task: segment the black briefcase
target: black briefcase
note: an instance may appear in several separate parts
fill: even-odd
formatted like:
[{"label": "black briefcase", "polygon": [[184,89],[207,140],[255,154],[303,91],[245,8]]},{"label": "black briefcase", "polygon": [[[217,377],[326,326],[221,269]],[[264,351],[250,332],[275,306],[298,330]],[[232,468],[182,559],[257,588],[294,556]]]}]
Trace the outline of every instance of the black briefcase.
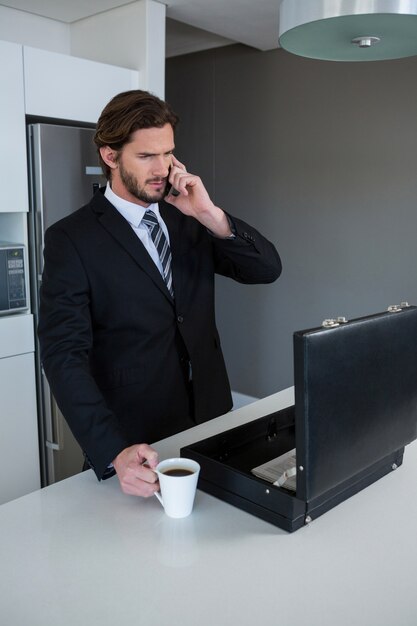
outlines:
[{"label": "black briefcase", "polygon": [[[183,448],[180,455],[197,460],[201,466],[198,488],[288,531],[296,530],[401,465],[405,446],[417,437],[417,307],[403,303],[399,306],[390,306],[387,312],[348,321],[343,318],[325,321],[322,327],[296,332],[294,338],[295,405]],[[295,448],[295,491],[289,490],[281,480],[274,484],[252,474],[254,468],[288,452]]]}]

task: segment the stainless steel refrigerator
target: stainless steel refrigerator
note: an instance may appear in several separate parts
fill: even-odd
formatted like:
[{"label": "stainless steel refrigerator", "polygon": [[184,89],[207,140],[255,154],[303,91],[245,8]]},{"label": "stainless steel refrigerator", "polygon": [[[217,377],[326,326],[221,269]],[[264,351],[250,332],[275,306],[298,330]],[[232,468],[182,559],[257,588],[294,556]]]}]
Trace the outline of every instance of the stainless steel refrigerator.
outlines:
[{"label": "stainless steel refrigerator", "polygon": [[[73,212],[89,201],[98,186],[106,183],[99,166],[97,154],[93,141],[94,129],[52,124],[37,123],[28,125],[30,208],[29,220],[30,242],[29,248],[31,265],[31,295],[33,311],[36,324],[38,319],[39,295],[43,266],[44,231],[55,222]],[[81,471],[83,463],[83,456],[52,395],[40,362],[39,346],[36,345],[37,389],[40,441],[41,473],[43,486],[59,481]]]}]

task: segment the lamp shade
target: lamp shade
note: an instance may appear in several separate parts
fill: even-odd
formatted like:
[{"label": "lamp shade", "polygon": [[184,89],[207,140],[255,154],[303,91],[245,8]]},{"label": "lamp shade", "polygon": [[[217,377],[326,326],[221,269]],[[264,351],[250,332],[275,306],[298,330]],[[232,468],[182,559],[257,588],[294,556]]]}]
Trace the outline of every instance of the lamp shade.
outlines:
[{"label": "lamp shade", "polygon": [[318,59],[340,61],[371,61],[393,59],[417,55],[417,0],[282,0],[280,8],[280,17],[279,40],[281,47],[290,52],[301,56]]}]

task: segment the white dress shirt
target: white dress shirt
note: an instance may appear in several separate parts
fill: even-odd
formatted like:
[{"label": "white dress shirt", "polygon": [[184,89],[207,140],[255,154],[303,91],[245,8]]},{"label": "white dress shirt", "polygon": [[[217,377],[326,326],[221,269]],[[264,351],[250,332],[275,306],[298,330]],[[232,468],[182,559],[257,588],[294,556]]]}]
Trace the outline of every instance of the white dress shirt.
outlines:
[{"label": "white dress shirt", "polygon": [[121,198],[115,194],[111,188],[108,182],[104,194],[107,199],[128,222],[137,236],[140,240],[163,276],[163,270],[158,253],[154,244],[147,226],[142,221],[146,211],[151,210],[155,215],[169,243],[169,234],[166,226],[160,214],[158,203],[153,203],[147,208]]}]

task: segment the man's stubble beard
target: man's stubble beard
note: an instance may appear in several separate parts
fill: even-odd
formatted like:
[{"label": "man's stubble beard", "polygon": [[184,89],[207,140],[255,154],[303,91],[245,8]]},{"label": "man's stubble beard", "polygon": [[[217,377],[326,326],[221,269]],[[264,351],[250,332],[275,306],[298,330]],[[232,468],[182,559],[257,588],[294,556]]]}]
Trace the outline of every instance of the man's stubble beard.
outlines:
[{"label": "man's stubble beard", "polygon": [[168,182],[166,181],[164,188],[160,191],[152,195],[147,193],[144,187],[140,186],[135,175],[127,171],[119,159],[119,172],[120,178],[128,192],[140,201],[149,204],[156,203],[163,199],[166,194],[166,191]]}]

